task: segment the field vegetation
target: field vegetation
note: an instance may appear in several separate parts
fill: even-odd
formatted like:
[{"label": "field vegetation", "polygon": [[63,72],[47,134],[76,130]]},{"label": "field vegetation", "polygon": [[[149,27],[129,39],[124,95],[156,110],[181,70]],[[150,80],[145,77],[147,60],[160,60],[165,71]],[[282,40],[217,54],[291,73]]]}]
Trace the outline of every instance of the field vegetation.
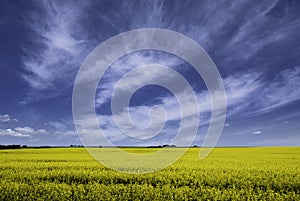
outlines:
[{"label": "field vegetation", "polygon": [[[145,174],[128,174],[109,169],[98,162],[83,148],[54,148],[34,149],[0,150],[0,200],[131,200],[300,200],[300,147],[262,147],[260,148],[217,148],[206,158],[202,160],[198,159],[199,148],[190,148],[182,158],[167,168],[157,172]],[[125,148],[126,151],[139,153],[148,152],[150,148]]]}]

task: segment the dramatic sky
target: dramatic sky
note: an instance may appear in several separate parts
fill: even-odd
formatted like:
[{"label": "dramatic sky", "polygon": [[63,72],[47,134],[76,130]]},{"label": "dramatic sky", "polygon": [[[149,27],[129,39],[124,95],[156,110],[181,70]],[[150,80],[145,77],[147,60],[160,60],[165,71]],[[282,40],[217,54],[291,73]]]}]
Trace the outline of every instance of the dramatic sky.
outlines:
[{"label": "dramatic sky", "polygon": [[[216,65],[222,77],[226,91],[227,109],[226,123],[218,146],[239,146],[300,145],[300,1],[294,0],[255,1],[251,0],[231,1],[155,1],[79,1],[1,0],[0,8],[0,144],[58,145],[81,144],[73,123],[72,110],[72,92],[75,79],[82,62],[91,51],[107,39],[123,32],[140,28],[160,28],[172,30],[188,36],[204,48]],[[109,139],[116,145],[154,145],[171,143],[181,122],[186,117],[181,117],[178,102],[168,90],[155,85],[151,85],[138,89],[130,101],[130,109],[133,120],[142,127],[149,124],[148,112],[151,106],[158,105],[164,108],[169,115],[164,128],[158,135],[145,141],[127,137],[118,130],[113,120],[110,107],[111,95],[115,85],[122,77],[126,73],[140,65],[149,64],[161,64],[176,70],[189,82],[197,96],[201,110],[199,131],[193,144],[201,145],[206,134],[210,118],[210,102],[208,93],[202,79],[189,64],[177,56],[155,50],[145,50],[128,54],[113,63],[100,81],[95,99],[99,123]],[[176,83],[164,72],[148,69],[137,77],[131,79],[130,85],[135,85],[142,81],[154,82],[163,78]],[[188,101],[188,95],[183,88],[181,94]],[[162,114],[154,114],[158,119]],[[94,132],[95,127],[86,132]]]}]

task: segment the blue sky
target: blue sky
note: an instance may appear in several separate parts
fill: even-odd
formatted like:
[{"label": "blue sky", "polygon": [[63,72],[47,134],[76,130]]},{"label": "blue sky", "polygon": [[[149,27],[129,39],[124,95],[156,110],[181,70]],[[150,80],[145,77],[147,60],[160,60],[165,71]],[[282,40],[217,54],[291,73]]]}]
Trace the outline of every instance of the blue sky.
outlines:
[{"label": "blue sky", "polygon": [[[252,1],[248,0],[236,1],[66,1],[13,1],[5,0],[0,3],[0,144],[59,145],[80,144],[72,118],[72,88],[78,71],[86,56],[97,46],[111,37],[123,32],[140,28],[161,28],[176,31],[189,37],[201,45],[214,61],[223,79],[227,98],[227,112],[226,123],[218,145],[227,146],[300,145],[300,26],[300,1]],[[139,51],[126,55],[115,62],[100,81],[95,99],[97,112],[101,128],[106,131],[107,137],[117,145],[152,145],[171,143],[179,126],[178,104],[170,92],[162,87],[152,85],[139,89],[131,99],[130,108],[133,119],[141,126],[149,124],[148,111],[154,104],[165,108],[170,118],[160,134],[146,141],[142,141],[126,137],[115,127],[110,109],[110,97],[115,84],[125,73],[142,64],[162,64],[176,70],[185,77],[196,93],[202,111],[199,115],[201,124],[194,144],[201,145],[206,134],[210,115],[210,104],[208,92],[202,79],[198,76],[190,65],[178,57],[167,53],[151,50],[153,51]],[[153,81],[169,77],[165,74],[150,69],[133,80],[128,85],[138,84],[140,80]],[[186,96],[183,88],[182,96]],[[92,127],[89,132],[95,132]],[[175,82],[170,78],[169,82]]]}]

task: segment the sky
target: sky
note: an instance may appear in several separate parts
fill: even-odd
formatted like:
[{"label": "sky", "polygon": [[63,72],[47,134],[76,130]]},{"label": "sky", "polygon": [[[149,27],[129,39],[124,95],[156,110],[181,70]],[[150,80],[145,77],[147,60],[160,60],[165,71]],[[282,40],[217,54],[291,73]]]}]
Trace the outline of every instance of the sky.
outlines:
[{"label": "sky", "polygon": [[[255,1],[251,0],[231,1],[156,1],[95,1],[91,0],[83,1],[1,0],[0,5],[0,144],[58,145],[82,144],[74,125],[72,113],[72,95],[75,78],[83,62],[92,50],[111,37],[130,30],[144,28],[158,28],[171,30],[185,35],[198,43],[209,55],[214,62],[223,80],[226,92],[227,112],[225,124],[217,146],[300,146],[300,2],[296,0]],[[150,121],[149,112],[153,106],[163,107],[168,115],[161,133],[144,140],[124,135],[117,127],[111,112],[111,95],[116,84],[124,75],[139,66],[150,64],[158,64],[166,66],[179,72],[188,82],[196,95],[201,110],[199,114],[200,125],[193,144],[201,146],[206,136],[211,114],[210,96],[201,76],[197,74],[191,65],[178,56],[156,50],[142,50],[125,55],[114,62],[107,70],[99,82],[95,99],[95,107],[100,128],[104,131],[107,138],[116,145],[139,146],[171,144],[182,121],[188,120],[186,116],[180,116],[180,105],[169,90],[157,85],[148,85],[137,90],[130,99],[129,109],[131,117],[138,127],[147,127]],[[127,84],[122,86],[125,90],[144,81],[152,83],[163,79],[172,84],[176,82],[172,76],[163,71],[150,68],[129,80]],[[189,94],[183,89],[178,89],[186,104],[189,105]],[[155,109],[152,117],[160,123],[163,121],[161,112]],[[94,133],[98,128],[91,127],[86,133]],[[186,137],[190,138],[189,126],[186,127]],[[83,121],[87,126],[91,120],[85,118]],[[191,113],[195,112],[192,106],[188,108]]]}]

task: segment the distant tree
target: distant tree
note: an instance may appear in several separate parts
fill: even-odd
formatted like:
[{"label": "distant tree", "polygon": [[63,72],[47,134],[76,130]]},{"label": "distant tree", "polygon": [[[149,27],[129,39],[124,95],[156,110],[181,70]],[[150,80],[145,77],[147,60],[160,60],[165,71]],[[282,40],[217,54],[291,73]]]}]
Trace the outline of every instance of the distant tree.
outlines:
[{"label": "distant tree", "polygon": [[161,148],[161,145],[157,145],[159,146],[149,146],[145,148]]},{"label": "distant tree", "polygon": [[176,147],[176,145],[172,145],[164,144],[166,145],[162,145],[162,147]]}]

